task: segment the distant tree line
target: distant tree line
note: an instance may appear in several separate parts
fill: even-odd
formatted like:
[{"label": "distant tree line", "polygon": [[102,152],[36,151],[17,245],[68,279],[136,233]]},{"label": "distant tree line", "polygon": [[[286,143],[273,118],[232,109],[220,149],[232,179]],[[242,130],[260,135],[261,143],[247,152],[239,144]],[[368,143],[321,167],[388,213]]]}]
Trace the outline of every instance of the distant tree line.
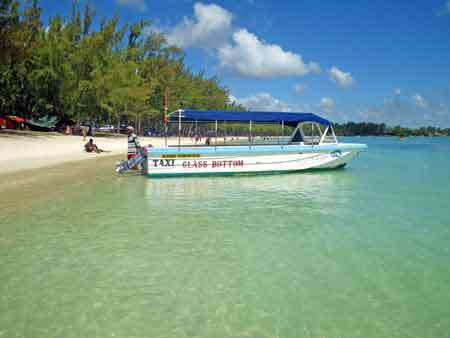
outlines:
[{"label": "distant tree line", "polygon": [[390,127],[383,123],[379,124],[375,123],[365,122],[359,123],[350,122],[343,124],[334,123],[334,130],[337,135],[346,136],[397,136],[401,137],[414,136],[450,136],[450,129],[448,128],[444,129],[432,126],[415,128],[409,128],[398,126]]},{"label": "distant tree line", "polygon": [[51,18],[47,26],[43,24],[38,0],[33,0],[20,5],[18,0],[0,0],[0,115],[15,115],[27,118],[46,115],[64,116],[76,121],[92,121],[117,124],[124,120],[140,125],[141,119],[163,120],[165,97],[168,97],[168,112],[184,107],[199,109],[243,109],[228,102],[229,90],[215,77],[208,78],[202,73],[194,73],[185,64],[183,51],[175,46],[169,45],[164,34],[152,30],[151,23],[144,20],[120,26],[118,14],[111,18],[101,18],[98,25],[94,25],[95,10],[88,0],[83,9],[73,0],[70,17],[55,16]]}]

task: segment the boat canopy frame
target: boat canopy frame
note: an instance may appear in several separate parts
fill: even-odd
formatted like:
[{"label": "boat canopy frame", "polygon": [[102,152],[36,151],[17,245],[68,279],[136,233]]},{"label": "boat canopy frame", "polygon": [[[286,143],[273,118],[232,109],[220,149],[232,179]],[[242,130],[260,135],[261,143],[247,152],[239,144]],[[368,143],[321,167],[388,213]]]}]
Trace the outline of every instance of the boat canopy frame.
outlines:
[{"label": "boat canopy frame", "polygon": [[246,122],[251,121],[254,123],[285,123],[283,125],[295,127],[301,122],[315,122],[327,126],[332,124],[330,121],[315,114],[307,112],[298,113],[290,112],[279,112],[257,111],[245,111],[241,112],[220,110],[205,110],[179,109],[169,114],[168,120],[172,122],[176,122],[180,120],[183,122],[193,122],[197,121],[206,122],[222,121],[231,122]]},{"label": "boat canopy frame", "polygon": [[[302,141],[307,138],[304,134],[301,126],[306,123],[311,123],[312,132],[315,125],[320,134],[319,145],[324,143],[329,132],[331,132],[332,143],[337,143],[337,139],[331,122],[330,121],[315,114],[311,113],[276,112],[256,111],[246,111],[242,112],[219,110],[205,110],[179,109],[169,114],[165,119],[166,122],[178,122],[178,146],[181,147],[181,126],[183,122],[194,123],[204,122],[215,124],[215,144],[217,144],[218,130],[218,121],[225,122],[249,122],[250,141],[252,144],[252,123],[277,123],[281,125],[282,133],[284,137],[284,126],[294,127],[294,130],[289,139],[289,144],[292,143],[296,134],[300,133]],[[324,133],[320,128],[319,125],[325,125]],[[167,145],[167,127],[166,129],[166,147]]]}]

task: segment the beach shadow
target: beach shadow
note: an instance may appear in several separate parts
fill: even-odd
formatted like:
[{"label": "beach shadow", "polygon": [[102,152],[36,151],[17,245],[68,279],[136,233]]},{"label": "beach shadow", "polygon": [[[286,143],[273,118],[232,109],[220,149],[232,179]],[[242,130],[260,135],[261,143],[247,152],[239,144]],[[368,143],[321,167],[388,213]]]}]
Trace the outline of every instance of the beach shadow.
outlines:
[{"label": "beach shadow", "polygon": [[42,138],[54,137],[59,135],[58,133],[50,132],[40,132],[25,130],[0,129],[0,137],[7,138],[16,137],[31,138],[35,139]]}]

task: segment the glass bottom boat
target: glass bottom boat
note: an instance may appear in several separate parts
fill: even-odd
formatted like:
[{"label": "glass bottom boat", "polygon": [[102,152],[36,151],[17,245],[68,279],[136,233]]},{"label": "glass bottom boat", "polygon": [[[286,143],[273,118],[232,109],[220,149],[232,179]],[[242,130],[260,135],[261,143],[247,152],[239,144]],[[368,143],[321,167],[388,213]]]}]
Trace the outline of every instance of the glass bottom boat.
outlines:
[{"label": "glass bottom boat", "polygon": [[[168,116],[169,122],[178,124],[179,145],[162,147],[150,147],[143,153],[141,163],[143,173],[151,177],[219,175],[230,175],[284,173],[320,169],[333,169],[343,167],[354,157],[359,153],[367,149],[366,144],[339,143],[334,132],[331,121],[311,113],[257,112],[204,111],[198,110],[177,110]],[[213,135],[206,136],[206,145],[181,145],[182,124],[190,124],[189,132],[194,139],[198,140],[197,130],[200,123],[205,123],[214,126],[215,131]],[[238,143],[243,139],[218,135],[218,125],[234,126],[238,123],[249,123],[249,136],[244,139],[249,142],[244,145]],[[287,128],[292,132],[289,138],[284,137],[254,136],[256,129],[265,130],[257,127],[260,124],[281,125],[282,135]]]}]

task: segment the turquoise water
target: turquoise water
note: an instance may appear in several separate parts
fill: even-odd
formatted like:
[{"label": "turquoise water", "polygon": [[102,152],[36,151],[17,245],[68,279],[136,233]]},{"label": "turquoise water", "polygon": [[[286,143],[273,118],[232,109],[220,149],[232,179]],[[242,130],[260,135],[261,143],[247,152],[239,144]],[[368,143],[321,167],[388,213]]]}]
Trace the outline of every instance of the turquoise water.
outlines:
[{"label": "turquoise water", "polygon": [[111,163],[98,163],[96,171],[84,164],[66,171],[56,168],[38,182],[32,180],[2,193],[0,202],[0,337],[297,337],[450,337],[450,138],[412,138],[402,141],[392,138],[357,138],[344,140],[367,143],[370,150],[357,158],[345,170],[272,176],[165,179],[152,180],[138,176],[115,177]]}]

